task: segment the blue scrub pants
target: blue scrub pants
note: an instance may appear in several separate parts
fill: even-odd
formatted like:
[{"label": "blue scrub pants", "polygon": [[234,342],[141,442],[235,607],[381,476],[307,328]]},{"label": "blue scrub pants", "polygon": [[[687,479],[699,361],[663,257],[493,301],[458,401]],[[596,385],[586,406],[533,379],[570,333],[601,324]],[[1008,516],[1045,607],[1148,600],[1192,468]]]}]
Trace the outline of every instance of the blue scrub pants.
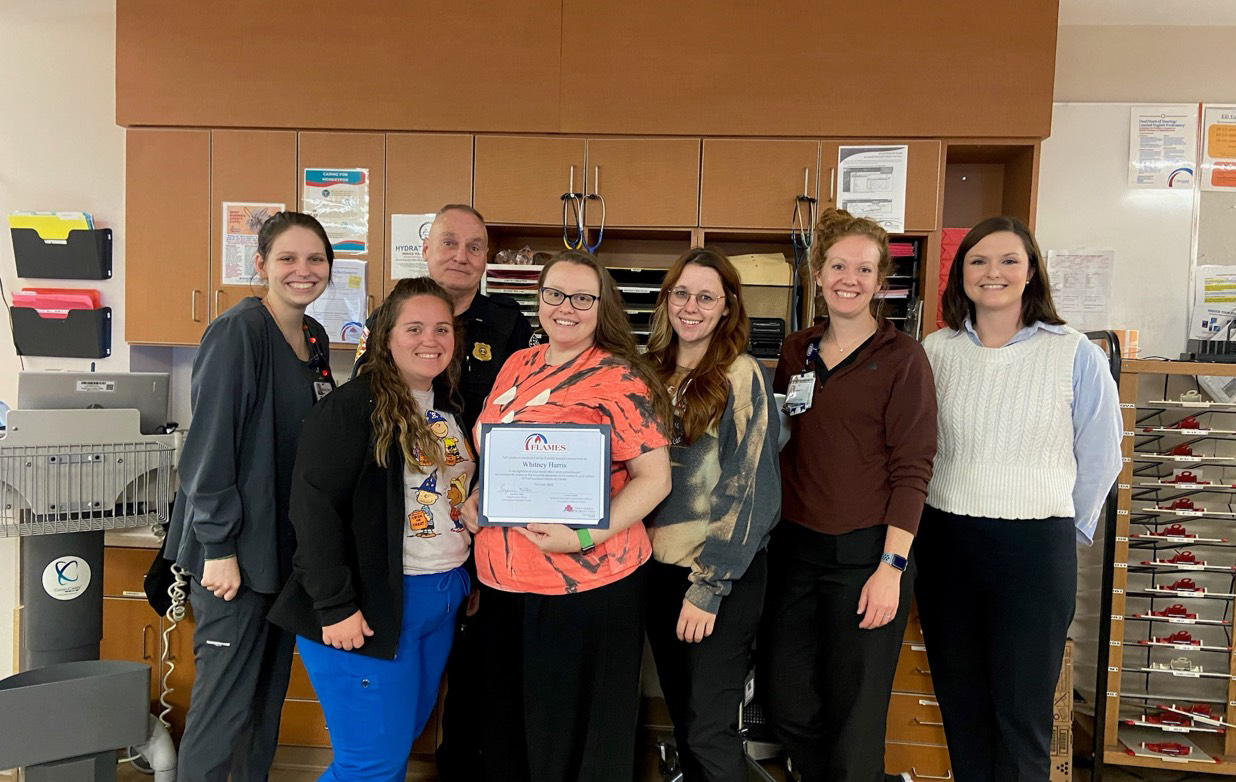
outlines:
[{"label": "blue scrub pants", "polygon": [[325,782],[403,782],[412,743],[421,732],[434,705],[452,641],[457,610],[470,592],[470,579],[461,567],[444,573],[403,577],[403,620],[395,658],[387,660],[339,650],[298,635],[297,645],[305,668],[321,704],[331,739],[334,761],[319,779]]}]

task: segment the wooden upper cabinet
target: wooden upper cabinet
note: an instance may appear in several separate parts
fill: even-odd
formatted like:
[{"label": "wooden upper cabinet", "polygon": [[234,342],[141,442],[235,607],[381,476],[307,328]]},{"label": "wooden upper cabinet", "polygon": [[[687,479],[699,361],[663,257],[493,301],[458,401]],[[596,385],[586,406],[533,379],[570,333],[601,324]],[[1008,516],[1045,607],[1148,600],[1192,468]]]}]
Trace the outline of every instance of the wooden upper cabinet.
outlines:
[{"label": "wooden upper cabinet", "polygon": [[[279,206],[292,211],[298,209],[297,141],[295,132],[286,131],[262,131],[216,130],[211,135],[210,218],[210,233],[213,238],[210,275],[212,319],[247,296],[262,295],[263,284],[252,270],[252,259],[225,258],[223,242],[223,203],[271,204],[270,214]],[[250,271],[251,280],[244,283],[227,285],[223,283],[224,274],[242,260]]]},{"label": "wooden upper cabinet", "polygon": [[[299,202],[303,209],[303,177],[305,168],[368,169],[368,252],[364,254],[337,254],[335,259],[366,260],[367,311],[372,311],[382,299],[384,281],[386,274],[385,250],[386,246],[385,173],[386,164],[385,135],[379,133],[323,132],[300,132],[299,137],[298,159],[296,172]],[[338,343],[339,335],[331,334],[332,344]]]},{"label": "wooden upper cabinet", "polygon": [[210,213],[210,135],[209,131],[130,129],[126,135],[126,235],[124,264],[125,284],[125,340],[132,344],[197,345],[209,319]]},{"label": "wooden upper cabinet", "polygon": [[[388,134],[386,138],[387,174],[386,198],[387,226],[391,215],[436,213],[443,205],[455,203],[471,204],[473,141],[471,135],[419,134]],[[391,279],[389,260],[392,256],[391,239],[388,235],[386,249],[387,269],[383,276],[383,289],[388,293],[395,281]]]},{"label": "wooden upper cabinet", "polygon": [[[699,200],[700,141],[696,139],[666,138],[631,138],[627,139],[589,139],[587,143],[586,176],[586,193],[596,193],[604,197],[606,225],[634,227],[692,227],[697,225]],[[595,200],[589,200],[586,208],[588,225],[599,226],[601,216]]]},{"label": "wooden upper cabinet", "polygon": [[817,196],[819,172],[819,142],[814,140],[704,139],[703,144],[700,195],[700,225],[707,228],[789,229],[796,197],[801,194]]},{"label": "wooden upper cabinet", "polygon": [[836,196],[841,184],[837,181],[839,146],[848,146],[904,144],[908,147],[905,231],[932,231],[938,229],[943,185],[943,144],[937,140],[900,141],[838,140],[824,140],[821,145],[821,162],[820,209],[836,205]]},{"label": "wooden upper cabinet", "polygon": [[562,195],[573,187],[575,192],[585,193],[584,170],[586,144],[583,138],[531,136],[492,136],[478,135],[475,140],[474,205],[490,224],[560,225],[562,220]]}]

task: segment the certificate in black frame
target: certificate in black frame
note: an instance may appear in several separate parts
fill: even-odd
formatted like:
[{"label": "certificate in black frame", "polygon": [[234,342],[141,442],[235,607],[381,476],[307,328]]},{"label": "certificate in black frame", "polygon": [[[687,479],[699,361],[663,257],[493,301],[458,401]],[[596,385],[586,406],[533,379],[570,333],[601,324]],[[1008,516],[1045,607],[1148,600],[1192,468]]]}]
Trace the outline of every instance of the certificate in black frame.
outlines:
[{"label": "certificate in black frame", "polygon": [[[480,453],[478,471],[478,524],[483,527],[523,526],[530,523],[564,524],[574,529],[608,529],[610,522],[611,426],[606,424],[536,423],[513,422],[509,423],[480,423],[478,449]],[[486,476],[492,463],[492,457],[487,456],[490,435],[496,428],[510,432],[515,437],[523,436],[525,451],[530,459],[552,461],[552,456],[560,451],[552,448],[561,443],[554,443],[550,433],[569,431],[594,431],[600,434],[599,466],[597,479],[600,483],[601,517],[589,524],[549,515],[531,518],[521,521],[499,521],[491,519],[490,515],[506,518],[497,514],[486,514],[485,493]],[[569,503],[563,510],[572,510]]]}]

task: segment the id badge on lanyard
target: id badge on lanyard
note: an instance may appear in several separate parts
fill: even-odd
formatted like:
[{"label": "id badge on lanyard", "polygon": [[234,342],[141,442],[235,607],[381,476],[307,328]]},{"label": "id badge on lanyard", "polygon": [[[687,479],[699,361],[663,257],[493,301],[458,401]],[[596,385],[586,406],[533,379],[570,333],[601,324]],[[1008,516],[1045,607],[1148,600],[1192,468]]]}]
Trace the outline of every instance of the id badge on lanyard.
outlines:
[{"label": "id badge on lanyard", "polygon": [[816,381],[816,376],[811,366],[811,362],[817,350],[817,346],[814,342],[808,344],[804,371],[791,377],[787,390],[786,401],[781,409],[788,415],[793,416],[798,415],[811,408]]},{"label": "id badge on lanyard", "polygon": [[315,381],[313,385],[314,387],[314,392],[315,402],[319,401],[329,394],[333,389],[333,385],[328,381]]}]

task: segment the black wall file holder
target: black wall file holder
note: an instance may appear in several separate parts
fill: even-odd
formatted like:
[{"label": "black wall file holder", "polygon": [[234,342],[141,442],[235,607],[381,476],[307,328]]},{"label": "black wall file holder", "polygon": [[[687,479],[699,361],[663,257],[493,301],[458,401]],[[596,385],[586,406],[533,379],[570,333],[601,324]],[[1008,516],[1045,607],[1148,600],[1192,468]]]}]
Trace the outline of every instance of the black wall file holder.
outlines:
[{"label": "black wall file holder", "polygon": [[33,228],[10,228],[18,278],[37,278],[103,280],[112,278],[112,245],[113,237],[111,229],[73,230],[69,232],[65,243],[47,242]]},{"label": "black wall file holder", "polygon": [[34,308],[14,306],[10,308],[14,341],[18,355],[82,358],[105,358],[111,355],[111,340],[112,312],[110,308],[70,310],[65,318],[42,317]]}]

